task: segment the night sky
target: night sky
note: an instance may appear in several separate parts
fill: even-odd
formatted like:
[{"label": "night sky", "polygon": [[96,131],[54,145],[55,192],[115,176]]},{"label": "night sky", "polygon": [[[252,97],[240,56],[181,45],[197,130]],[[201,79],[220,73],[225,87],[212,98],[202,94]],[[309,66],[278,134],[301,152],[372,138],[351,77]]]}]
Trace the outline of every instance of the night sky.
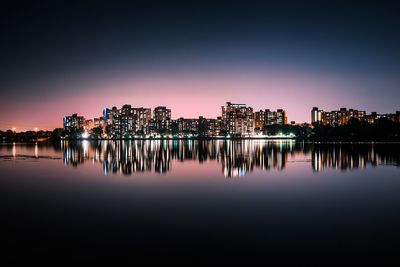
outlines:
[{"label": "night sky", "polygon": [[310,122],[310,109],[314,106],[327,110],[349,107],[384,113],[400,110],[400,9],[394,2],[369,1],[278,1],[274,3],[247,1],[162,1],[48,1],[11,1],[1,4],[0,81],[1,90],[0,105],[0,130],[16,127],[17,131],[38,128],[51,130],[62,125],[62,116],[78,113],[88,118],[99,117],[104,107],[120,106],[127,103],[135,107],[151,107],[164,104],[172,109],[172,117],[220,116],[220,107],[227,101],[245,103],[257,109],[286,108],[289,121]]}]

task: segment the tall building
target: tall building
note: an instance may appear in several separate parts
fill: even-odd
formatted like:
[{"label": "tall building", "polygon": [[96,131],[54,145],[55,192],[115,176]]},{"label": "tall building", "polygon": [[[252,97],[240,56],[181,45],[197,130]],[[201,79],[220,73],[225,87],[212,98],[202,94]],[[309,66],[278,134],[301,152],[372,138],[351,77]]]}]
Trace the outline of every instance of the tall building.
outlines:
[{"label": "tall building", "polygon": [[318,122],[323,125],[339,126],[348,124],[352,119],[356,119],[360,121],[369,122],[367,123],[372,123],[376,120],[378,115],[374,112],[367,116],[365,111],[361,111],[354,109],[341,108],[338,110],[330,111],[326,111],[320,110],[315,106],[311,111],[311,123],[314,124]]},{"label": "tall building", "polygon": [[63,120],[63,126],[65,130],[78,130],[76,129],[84,128],[85,124],[85,118],[82,116],[78,116],[76,113],[71,116],[65,116]]},{"label": "tall building", "polygon": [[147,126],[151,119],[151,110],[150,108],[146,108],[140,107],[142,108],[134,108],[133,111],[134,116],[135,120],[135,131],[136,133],[145,134],[147,133]]},{"label": "tall building", "polygon": [[265,112],[264,110],[260,110],[260,111],[254,113],[255,121],[255,129],[261,131],[264,129],[265,123]]},{"label": "tall building", "polygon": [[116,127],[118,120],[117,122],[119,115],[119,110],[115,106],[110,109],[108,108],[104,108],[103,111],[104,128],[108,127],[111,133],[114,134],[116,131]]},{"label": "tall building", "polygon": [[198,120],[198,135],[201,137],[210,137],[219,136],[221,132],[222,126],[222,122],[221,117],[217,117],[217,119],[207,118],[200,116]]},{"label": "tall building", "polygon": [[151,134],[155,133],[168,134],[172,132],[172,130],[171,109],[168,109],[164,106],[159,106],[155,108],[154,109],[153,113],[153,117],[154,118],[149,121],[148,133],[152,133]]},{"label": "tall building", "polygon": [[89,120],[85,120],[84,125],[85,132],[86,131],[90,131],[93,127],[93,120],[91,119],[87,119]]},{"label": "tall building", "polygon": [[281,125],[285,125],[287,124],[287,120],[286,111],[282,109],[277,109],[277,113],[276,113],[277,115],[276,124]]},{"label": "tall building", "polygon": [[149,134],[171,134],[172,132],[172,128],[174,124],[175,120],[159,120],[151,119],[148,124],[146,133]]},{"label": "tall building", "polygon": [[171,109],[168,109],[164,106],[159,106],[155,108],[154,107],[153,118],[154,119],[158,121],[169,120],[171,119]]},{"label": "tall building", "polygon": [[115,129],[116,133],[117,134],[121,136],[134,134],[136,130],[135,119],[135,118],[132,106],[127,104],[122,106],[118,113],[118,117],[116,119]]},{"label": "tall building", "polygon": [[93,128],[96,128],[101,126],[101,118],[94,118],[93,121]]},{"label": "tall building", "polygon": [[103,115],[104,121],[109,128],[110,126],[111,135],[117,137],[121,137],[138,134],[146,134],[147,128],[148,130],[148,125],[151,119],[151,109],[142,107],[138,108],[134,108],[130,105],[126,104],[125,106],[124,104],[120,110],[115,107],[111,109],[107,108],[103,110]]},{"label": "tall building", "polygon": [[318,107],[313,107],[311,111],[311,124],[320,123],[322,119],[322,112],[323,112],[321,109],[320,111]]},{"label": "tall building", "polygon": [[222,107],[222,119],[224,123],[225,129],[227,133],[235,135],[244,135],[249,134],[254,132],[254,116],[252,107],[248,107],[244,104],[235,104],[228,102]]},{"label": "tall building", "polygon": [[182,117],[178,119],[177,118],[178,131],[181,133],[190,133],[194,134],[198,132],[199,122],[199,120],[197,119],[187,119]]},{"label": "tall building", "polygon": [[286,111],[282,109],[277,109],[277,111],[272,111],[268,109],[266,109],[265,112],[265,125],[275,125],[275,124],[279,125],[283,125],[287,124],[287,120]]}]

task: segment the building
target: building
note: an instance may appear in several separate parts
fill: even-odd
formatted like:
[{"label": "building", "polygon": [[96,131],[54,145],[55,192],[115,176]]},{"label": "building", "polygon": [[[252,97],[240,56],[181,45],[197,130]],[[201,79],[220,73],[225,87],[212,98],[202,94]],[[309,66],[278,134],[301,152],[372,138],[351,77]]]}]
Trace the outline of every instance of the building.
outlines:
[{"label": "building", "polygon": [[142,135],[147,133],[148,125],[151,119],[151,109],[142,107],[138,108],[134,108],[130,105],[126,104],[125,106],[124,104],[120,110],[115,107],[111,109],[105,108],[103,111],[103,118],[104,122],[109,128],[111,136],[118,137],[127,137],[138,134]]},{"label": "building", "polygon": [[76,113],[70,116],[65,116],[63,120],[63,126],[65,130],[70,130],[68,131],[74,130],[81,129],[79,128],[84,128],[85,124],[85,118],[82,116],[78,116]]},{"label": "building", "polygon": [[157,121],[170,120],[171,118],[171,109],[168,109],[164,106],[159,106],[155,108],[154,107],[153,115],[153,119]]},{"label": "building", "polygon": [[254,116],[252,107],[248,107],[244,104],[235,104],[228,102],[223,106],[221,107],[222,111],[222,119],[226,133],[239,136],[248,134],[252,134],[254,131]]},{"label": "building", "polygon": [[125,105],[121,106],[123,107],[118,111],[118,115],[114,119],[114,126],[115,126],[114,130],[115,130],[114,134],[121,137],[129,135],[134,135],[136,130],[135,120],[136,120],[135,116],[134,115],[133,109],[130,105]]},{"label": "building", "polygon": [[103,119],[99,118],[94,118],[93,121],[93,128],[101,127],[102,125],[101,124],[101,120]]},{"label": "building", "polygon": [[133,111],[134,116],[135,120],[135,130],[136,134],[146,134],[147,132],[148,124],[151,119],[151,110],[150,108],[146,108],[140,107],[142,108],[134,108]]},{"label": "building", "polygon": [[84,127],[85,131],[90,131],[93,127],[93,120],[91,119],[87,120],[85,120],[84,123]]},{"label": "building", "polygon": [[322,120],[322,115],[323,111],[321,109],[320,111],[318,107],[313,107],[311,111],[311,124],[320,123]]},{"label": "building", "polygon": [[175,120],[159,120],[151,119],[148,124],[146,133],[149,134],[172,134],[173,132],[173,127],[176,122]]},{"label": "building", "polygon": [[117,108],[115,106],[111,108],[113,109],[109,109],[107,108],[103,109],[103,116],[104,122],[108,124],[109,125],[115,124],[118,117],[119,112]]},{"label": "building", "polygon": [[262,131],[264,129],[265,123],[265,112],[264,110],[260,110],[260,111],[254,113],[255,129],[257,131]]},{"label": "building", "polygon": [[184,134],[196,134],[198,133],[199,121],[198,119],[187,119],[182,117],[178,119],[177,120],[178,132]]},{"label": "building", "polygon": [[286,111],[282,109],[277,109],[277,111],[272,111],[268,109],[266,109],[265,112],[265,124],[266,126],[273,125],[283,125],[287,124],[287,120]]},{"label": "building", "polygon": [[114,133],[115,135],[117,122],[119,116],[119,112],[117,108],[115,106],[110,109],[107,108],[103,109],[103,110],[104,131],[107,127],[111,135],[111,137]]},{"label": "building", "polygon": [[353,120],[358,120],[358,121],[372,124],[373,123],[380,119],[386,119],[390,120],[394,122],[400,122],[400,113],[398,110],[396,113],[386,114],[379,114],[376,112],[371,112],[370,114],[366,114],[366,111],[362,111],[355,109],[340,108],[339,110],[330,111],[326,111],[320,110],[315,106],[311,111],[311,123],[313,124],[318,123],[322,125],[326,125],[337,126],[346,125]]},{"label": "building", "polygon": [[365,121],[365,111],[360,111],[353,109],[351,109],[347,110],[346,108],[342,108],[338,111],[324,112],[324,116],[322,118],[322,124],[325,125],[339,126],[346,125],[350,122],[351,119],[355,119],[363,121]]},{"label": "building", "polygon": [[386,114],[387,118],[392,121],[398,123],[400,123],[400,111],[396,111],[396,113]]},{"label": "building", "polygon": [[148,131],[147,132],[151,134],[168,134],[172,133],[172,128],[173,122],[171,119],[171,109],[168,109],[164,106],[159,106],[155,108],[154,109],[153,113],[153,117],[154,118],[149,121]]},{"label": "building", "polygon": [[207,118],[200,116],[198,120],[198,135],[201,137],[211,137],[220,136],[221,134],[222,126],[222,122],[221,117],[217,117],[217,119]]}]

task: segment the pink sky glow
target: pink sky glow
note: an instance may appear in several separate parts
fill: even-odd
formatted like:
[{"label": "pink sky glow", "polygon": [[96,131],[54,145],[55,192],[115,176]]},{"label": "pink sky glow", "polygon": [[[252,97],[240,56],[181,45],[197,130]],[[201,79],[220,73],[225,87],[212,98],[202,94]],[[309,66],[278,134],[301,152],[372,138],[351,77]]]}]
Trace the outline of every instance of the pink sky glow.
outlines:
[{"label": "pink sky glow", "polygon": [[361,87],[349,81],[321,76],[317,77],[299,73],[269,73],[214,73],[194,75],[145,75],[141,76],[98,80],[94,82],[86,81],[79,84],[74,93],[70,93],[69,87],[56,86],[57,94],[33,100],[16,99],[7,101],[1,101],[0,114],[1,130],[10,129],[15,126],[18,131],[31,130],[36,127],[40,129],[51,130],[57,127],[62,127],[62,118],[73,113],[77,113],[88,118],[98,117],[102,115],[103,108],[115,106],[120,107],[124,104],[130,104],[135,107],[148,107],[153,109],[155,106],[162,105],[172,109],[172,118],[180,117],[195,118],[201,115],[207,117],[218,117],[221,113],[221,107],[225,102],[244,103],[252,107],[256,110],[268,108],[274,110],[278,108],[286,109],[289,121],[304,122],[310,122],[310,110],[314,105],[328,110],[349,107],[364,109],[367,104],[359,98],[352,89]]}]

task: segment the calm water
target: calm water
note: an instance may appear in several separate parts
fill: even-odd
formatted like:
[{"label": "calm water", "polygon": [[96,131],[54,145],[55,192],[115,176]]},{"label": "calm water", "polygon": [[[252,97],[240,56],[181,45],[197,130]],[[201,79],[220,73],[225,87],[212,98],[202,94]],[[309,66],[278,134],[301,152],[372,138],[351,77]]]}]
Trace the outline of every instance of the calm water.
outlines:
[{"label": "calm water", "polygon": [[53,258],[74,262],[90,261],[115,262],[122,259],[134,262],[138,260],[177,260],[185,263],[198,262],[229,262],[276,261],[296,263],[305,261],[318,264],[360,262],[379,264],[391,260],[398,260],[400,237],[400,144],[313,144],[278,141],[251,140],[243,141],[187,141],[62,142],[58,144],[0,144],[0,167],[1,239],[4,246],[3,255],[16,262],[27,259],[38,260]]}]

